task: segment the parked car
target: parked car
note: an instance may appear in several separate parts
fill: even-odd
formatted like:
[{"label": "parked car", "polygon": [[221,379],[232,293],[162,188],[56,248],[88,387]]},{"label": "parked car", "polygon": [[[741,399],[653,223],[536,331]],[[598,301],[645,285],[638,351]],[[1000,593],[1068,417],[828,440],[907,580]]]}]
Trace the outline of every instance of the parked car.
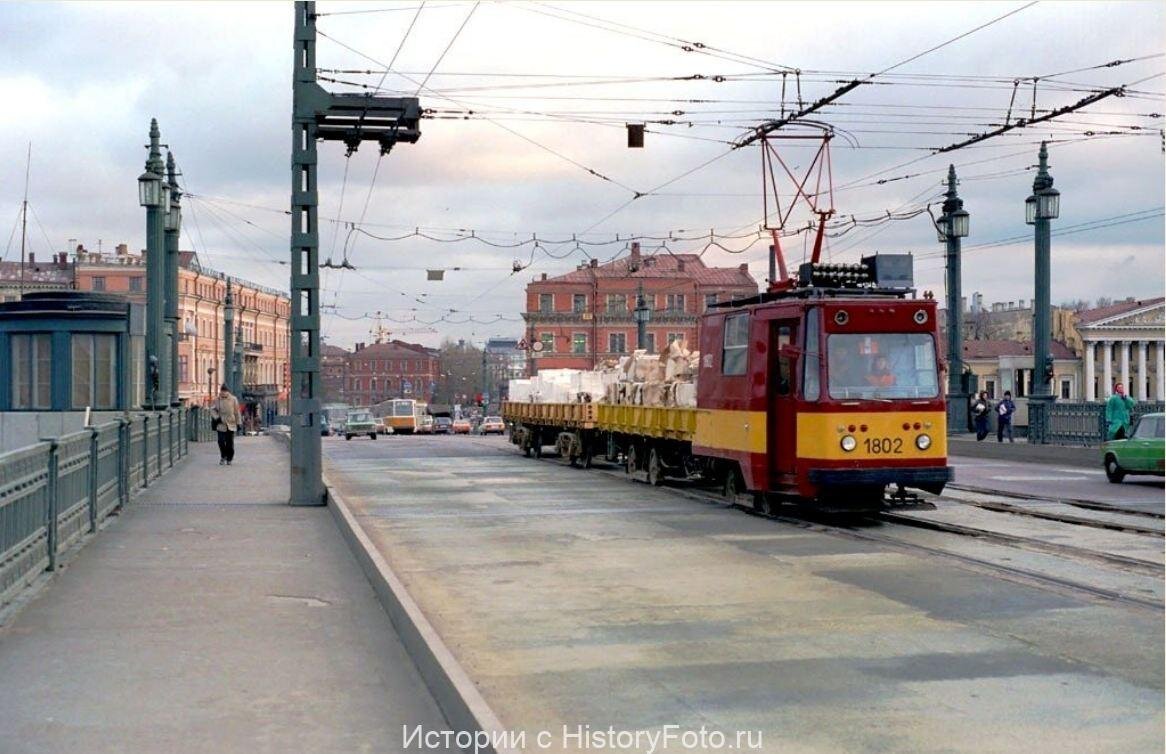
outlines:
[{"label": "parked car", "polygon": [[375,441],[378,434],[376,420],[368,409],[359,409],[347,412],[344,430],[345,439],[349,441],[356,435],[366,435]]},{"label": "parked car", "polygon": [[497,416],[486,416],[479,427],[479,432],[484,435],[489,434],[503,434],[505,430],[505,425],[501,417]]},{"label": "parked car", "polygon": [[435,434],[452,434],[452,420],[448,417],[439,417],[434,417],[432,433]]},{"label": "parked car", "polygon": [[1136,423],[1128,439],[1112,440],[1102,443],[1102,453],[1104,469],[1110,482],[1121,483],[1126,475],[1166,475],[1166,440],[1163,435],[1166,430],[1166,413],[1144,414]]},{"label": "parked car", "polygon": [[471,424],[469,420],[464,418],[462,419],[457,419],[452,422],[452,430],[453,434],[469,434],[471,430]]}]

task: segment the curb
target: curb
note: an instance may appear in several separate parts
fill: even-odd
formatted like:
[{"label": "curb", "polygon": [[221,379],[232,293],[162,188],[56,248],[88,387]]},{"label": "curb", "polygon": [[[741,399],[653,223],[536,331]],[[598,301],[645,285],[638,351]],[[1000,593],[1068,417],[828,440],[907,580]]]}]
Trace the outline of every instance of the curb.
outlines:
[{"label": "curb", "polygon": [[1090,468],[1101,468],[1101,447],[1088,447],[1045,445],[1033,445],[1024,440],[1019,440],[1015,443],[998,443],[993,435],[981,442],[977,442],[973,439],[957,439],[949,437],[947,446],[949,458],[953,456],[969,458],[977,458],[1039,464],[1057,464]]},{"label": "curb", "polygon": [[373,588],[419,672],[453,730],[484,734],[490,741],[475,746],[476,751],[498,754],[518,754],[518,750],[494,744],[508,739],[506,730],[475,685],[368,536],[343,499],[323,475],[330,509],[337,525]]}]

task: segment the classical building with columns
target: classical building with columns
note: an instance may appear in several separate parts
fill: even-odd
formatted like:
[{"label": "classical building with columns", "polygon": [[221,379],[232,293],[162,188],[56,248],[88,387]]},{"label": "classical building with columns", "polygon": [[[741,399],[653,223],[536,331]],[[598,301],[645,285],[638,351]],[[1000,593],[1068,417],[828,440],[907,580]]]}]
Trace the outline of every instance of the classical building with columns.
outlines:
[{"label": "classical building with columns", "polygon": [[1111,393],[1113,385],[1118,382],[1125,384],[1128,394],[1138,400],[1162,401],[1166,396],[1166,364],[1164,360],[1166,344],[1166,299],[1160,298],[1145,300],[1129,299],[1109,306],[1078,312],[1077,329],[1083,344],[1085,400],[1105,401]]}]

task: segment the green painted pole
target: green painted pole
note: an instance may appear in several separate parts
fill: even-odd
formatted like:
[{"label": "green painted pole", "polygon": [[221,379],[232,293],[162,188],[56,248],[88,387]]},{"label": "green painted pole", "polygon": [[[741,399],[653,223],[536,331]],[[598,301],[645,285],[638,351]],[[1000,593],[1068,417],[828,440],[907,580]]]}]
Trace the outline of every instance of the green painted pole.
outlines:
[{"label": "green painted pole", "polygon": [[293,84],[291,236],[290,244],[291,336],[290,350],[292,383],[290,393],[291,434],[290,483],[292,505],[325,505],[325,492],[322,479],[320,424],[320,338],[318,250],[317,127],[315,114],[319,104],[315,56],[316,48],[315,2],[295,2]]},{"label": "green painted pole", "polygon": [[[146,261],[146,303],[147,315],[145,387],[145,405],[149,410],[159,407],[164,399],[168,402],[168,391],[164,387],[164,370],[170,351],[166,347],[164,318],[165,306],[165,242],[164,235],[165,209],[164,200],[147,205]],[[145,166],[147,174],[153,174],[161,182],[164,166],[161,155],[159,129],[156,119],[151,119],[149,154]]]},{"label": "green painted pole", "polygon": [[178,355],[179,333],[178,288],[179,242],[181,226],[181,193],[176,178],[175,160],[172,153],[168,152],[167,159],[167,174],[170,191],[170,205],[166,215],[165,230],[165,316],[170,346],[167,361],[167,373],[169,378],[164,388],[170,406],[179,406],[179,360]]}]

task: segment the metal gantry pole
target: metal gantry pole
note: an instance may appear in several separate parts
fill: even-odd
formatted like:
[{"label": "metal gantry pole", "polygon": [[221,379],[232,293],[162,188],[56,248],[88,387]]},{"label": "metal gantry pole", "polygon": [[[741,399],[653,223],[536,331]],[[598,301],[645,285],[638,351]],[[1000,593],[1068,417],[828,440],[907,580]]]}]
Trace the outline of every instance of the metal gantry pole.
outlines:
[{"label": "metal gantry pole", "polygon": [[290,395],[291,435],[290,483],[291,505],[321,505],[325,503],[321,459],[319,379],[319,315],[317,141],[314,94],[320,89],[316,84],[315,53],[316,35],[314,2],[297,2],[295,6],[293,98],[291,269],[291,341],[290,348],[292,381]]},{"label": "metal gantry pole", "polygon": [[328,93],[316,81],[316,49],[315,2],[295,2],[292,130],[291,269],[291,454],[291,504],[296,505],[321,505],[326,502],[322,476],[320,428],[320,318],[319,314],[317,140],[343,141],[353,154],[362,141],[378,141],[383,156],[398,142],[415,143],[420,136],[421,109],[417,97],[385,97],[372,94]]}]

